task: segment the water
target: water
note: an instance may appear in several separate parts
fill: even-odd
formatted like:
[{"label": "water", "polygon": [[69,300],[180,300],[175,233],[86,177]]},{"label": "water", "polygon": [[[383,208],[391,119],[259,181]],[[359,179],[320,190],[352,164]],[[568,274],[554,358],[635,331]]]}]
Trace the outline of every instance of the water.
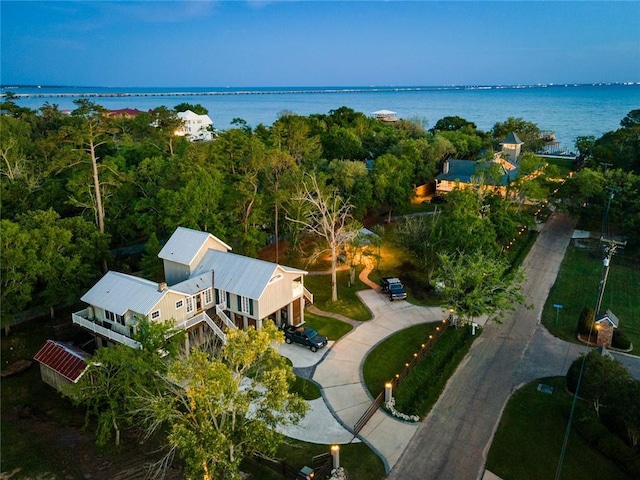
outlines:
[{"label": "water", "polygon": [[230,128],[233,118],[243,118],[251,127],[260,124],[271,125],[284,110],[305,116],[316,113],[325,114],[344,105],[368,115],[373,111],[384,109],[395,111],[399,118],[425,120],[428,128],[445,116],[459,116],[473,122],[482,130],[489,131],[496,122],[503,122],[509,117],[519,117],[537,124],[540,129],[554,131],[559,142],[568,149],[574,149],[575,138],[584,135],[600,136],[619,127],[620,120],[631,110],[640,109],[640,83],[630,84],[563,85],[492,87],[395,87],[241,88],[215,88],[131,89],[96,87],[37,87],[1,88],[20,95],[29,94],[18,100],[19,105],[37,109],[46,103],[56,104],[62,109],[74,109],[74,96],[55,96],[61,94],[96,94],[89,99],[109,109],[132,108],[147,110],[163,105],[170,108],[180,103],[201,104],[207,108],[216,128],[223,130]]}]

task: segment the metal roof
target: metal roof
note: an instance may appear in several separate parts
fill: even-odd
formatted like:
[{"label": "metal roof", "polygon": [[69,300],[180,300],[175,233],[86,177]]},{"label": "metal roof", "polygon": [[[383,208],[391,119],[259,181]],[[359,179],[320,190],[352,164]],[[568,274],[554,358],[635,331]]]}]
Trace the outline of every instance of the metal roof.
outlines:
[{"label": "metal roof", "polygon": [[[468,160],[452,159],[446,160],[449,166],[447,174],[443,172],[436,176],[436,179],[441,180],[454,182],[458,181],[462,183],[473,183],[475,177],[483,171],[480,167],[485,167],[486,163]],[[500,180],[497,184],[507,186],[517,178],[518,168],[516,167],[510,170],[506,170],[501,164],[502,174]],[[489,178],[485,178],[485,184],[494,184],[493,180]]]},{"label": "metal roof", "polygon": [[190,295],[195,295],[195,294],[213,286],[213,275],[209,272],[203,272],[202,274],[193,276],[190,278],[171,287],[172,290]]},{"label": "metal roof", "polygon": [[519,145],[524,143],[517,135],[515,132],[510,132],[503,142],[499,143],[502,145],[510,144],[514,144]]},{"label": "metal roof", "polygon": [[205,273],[213,271],[215,278],[215,287],[221,290],[254,299],[259,299],[269,282],[279,271],[306,274],[306,271],[300,270],[294,268],[281,266],[277,264],[228,252],[223,252],[210,249],[194,270],[193,276],[202,276],[206,277]]},{"label": "metal roof", "polygon": [[162,298],[169,290],[168,288],[159,293],[157,283],[137,277],[113,271],[109,271],[106,275],[101,278],[89,291],[82,296],[81,300],[93,306],[99,307],[117,314],[123,315],[129,310],[142,315],[148,315]]},{"label": "metal roof", "polygon": [[47,366],[74,383],[77,382],[86,369],[87,365],[85,360],[91,357],[88,353],[65,343],[48,340],[36,354],[33,359]]},{"label": "metal roof", "polygon": [[209,238],[211,238],[228,250],[232,248],[226,244],[212,234],[183,227],[178,227],[161,250],[158,255],[160,259],[173,261],[183,265],[190,265],[198,253],[203,247]]},{"label": "metal roof", "polygon": [[619,326],[619,320],[617,316],[611,311],[610,310],[606,310],[606,311],[599,314],[595,322],[596,323],[601,323],[605,321],[609,322],[614,328],[618,328]]}]

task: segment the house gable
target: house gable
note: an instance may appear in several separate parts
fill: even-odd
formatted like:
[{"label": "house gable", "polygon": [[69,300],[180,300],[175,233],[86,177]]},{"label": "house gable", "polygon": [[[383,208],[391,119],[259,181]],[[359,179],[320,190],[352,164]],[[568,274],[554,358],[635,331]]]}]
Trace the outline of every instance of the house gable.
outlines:
[{"label": "house gable", "polygon": [[178,227],[160,251],[158,257],[163,260],[165,273],[165,280],[170,286],[186,280],[195,273],[195,267],[205,254],[210,250],[216,250],[224,252],[229,252],[232,248],[221,240],[211,234],[183,227]]}]

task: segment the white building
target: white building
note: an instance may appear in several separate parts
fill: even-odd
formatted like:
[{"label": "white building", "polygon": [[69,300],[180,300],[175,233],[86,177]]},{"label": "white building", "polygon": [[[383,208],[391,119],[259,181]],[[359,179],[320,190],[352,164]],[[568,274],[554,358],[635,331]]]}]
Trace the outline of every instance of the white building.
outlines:
[{"label": "white building", "polygon": [[206,114],[202,115],[197,114],[190,110],[187,110],[183,112],[178,112],[177,116],[182,120],[182,126],[177,129],[175,133],[180,136],[185,136],[192,141],[208,141],[213,139],[213,123],[210,117]]}]

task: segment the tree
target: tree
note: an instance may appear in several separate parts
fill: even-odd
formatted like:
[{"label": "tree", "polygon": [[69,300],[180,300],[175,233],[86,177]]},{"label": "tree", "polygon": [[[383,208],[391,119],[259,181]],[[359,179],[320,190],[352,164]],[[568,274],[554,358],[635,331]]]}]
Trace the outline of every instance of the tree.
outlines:
[{"label": "tree", "polygon": [[640,109],[636,109],[631,111],[621,120],[620,124],[622,128],[628,129],[640,127]]},{"label": "tree", "polygon": [[436,123],[432,129],[430,129],[431,133],[450,131],[457,131],[462,130],[467,133],[475,133],[477,129],[476,124],[458,116],[446,116],[436,122]]},{"label": "tree", "polygon": [[[86,99],[80,99],[73,102],[78,106],[71,114],[79,119],[77,127],[68,130],[69,138],[87,155],[91,166],[92,178],[93,183],[90,195],[94,203],[94,211],[99,232],[105,234],[105,213],[102,196],[102,186],[99,174],[100,167],[98,149],[109,141],[110,127],[104,108]],[[65,168],[84,162],[86,158],[82,156]]]},{"label": "tree", "polygon": [[231,330],[227,332],[228,343],[214,356],[193,349],[190,355],[173,363],[163,378],[163,390],[158,392],[148,391],[138,397],[136,415],[150,437],[164,425],[168,427],[168,457],[177,452],[184,459],[188,478],[217,479],[239,479],[239,463],[255,451],[273,454],[282,438],[274,429],[280,425],[295,423],[306,413],[306,403],[298,396],[288,391],[294,376],[291,368],[283,357],[271,346],[273,342],[283,342],[283,337],[272,322],[268,322],[259,330]]},{"label": "tree", "polygon": [[443,223],[442,212],[437,209],[430,215],[412,216],[408,216],[399,223],[396,232],[396,236],[400,244],[416,256],[422,268],[426,273],[428,282],[431,283],[433,273],[436,269],[438,258],[438,253],[442,250],[445,245],[443,237]]},{"label": "tree", "polygon": [[495,124],[492,130],[492,134],[495,148],[498,148],[499,144],[512,132],[516,133],[523,142],[522,150],[535,152],[541,150],[544,144],[539,127],[534,123],[526,121],[521,118],[510,117],[504,122],[499,122]]},{"label": "tree", "polygon": [[318,236],[324,243],[324,248],[317,249],[310,261],[317,258],[322,254],[329,251],[331,259],[331,273],[332,301],[338,301],[337,286],[337,256],[342,247],[351,241],[357,234],[357,230],[350,225],[352,205],[340,197],[335,190],[327,191],[320,186],[315,174],[306,174],[307,179],[302,182],[297,193],[294,197],[295,200],[307,205],[308,209],[304,218],[287,215],[289,221],[300,224],[309,232]]},{"label": "tree", "polygon": [[[609,356],[602,355],[596,350],[592,350],[585,356],[583,355],[572,363],[567,374],[567,388],[572,392],[591,403],[599,419],[600,409],[603,405],[612,406],[617,401],[618,393],[624,384],[632,380],[630,373],[621,363]],[[577,393],[578,382],[580,382],[579,389]]]},{"label": "tree", "polygon": [[294,169],[295,165],[295,160],[289,153],[278,150],[270,150],[267,155],[267,176],[270,183],[273,187],[274,219],[275,255],[275,262],[278,263],[279,259],[279,208],[282,201],[280,190],[280,186],[283,175],[288,171]]},{"label": "tree", "polygon": [[75,404],[86,406],[87,424],[91,418],[97,419],[96,440],[97,445],[104,445],[115,435],[115,446],[119,445],[123,428],[134,424],[132,413],[135,408],[135,399],[144,392],[157,391],[161,384],[160,379],[166,374],[169,361],[175,357],[183,338],[182,334],[174,331],[171,322],[162,323],[152,322],[145,318],[138,318],[133,338],[141,343],[141,348],[137,350],[121,343],[112,347],[99,349],[88,362],[87,369],[77,384],[70,384],[64,392]]},{"label": "tree", "polygon": [[435,279],[442,287],[442,296],[445,308],[454,310],[454,324],[470,322],[483,315],[487,315],[490,320],[499,322],[505,311],[514,311],[519,304],[523,303],[524,298],[520,291],[524,276],[521,269],[510,272],[510,265],[502,259],[487,255],[479,250],[468,254],[458,252],[454,254],[442,253],[438,255],[440,264],[436,273]]},{"label": "tree", "polygon": [[392,211],[397,210],[401,210],[407,207],[413,194],[413,188],[412,179],[413,167],[409,161],[404,158],[399,158],[390,154],[386,154],[375,159],[371,175],[372,179],[373,195],[379,205],[383,205],[389,207],[387,221],[389,224],[391,220]]},{"label": "tree", "polygon": [[173,110],[176,112],[184,112],[189,110],[196,114],[201,115],[205,115],[209,113],[207,108],[198,103],[194,105],[186,102],[182,102],[174,107]]}]

